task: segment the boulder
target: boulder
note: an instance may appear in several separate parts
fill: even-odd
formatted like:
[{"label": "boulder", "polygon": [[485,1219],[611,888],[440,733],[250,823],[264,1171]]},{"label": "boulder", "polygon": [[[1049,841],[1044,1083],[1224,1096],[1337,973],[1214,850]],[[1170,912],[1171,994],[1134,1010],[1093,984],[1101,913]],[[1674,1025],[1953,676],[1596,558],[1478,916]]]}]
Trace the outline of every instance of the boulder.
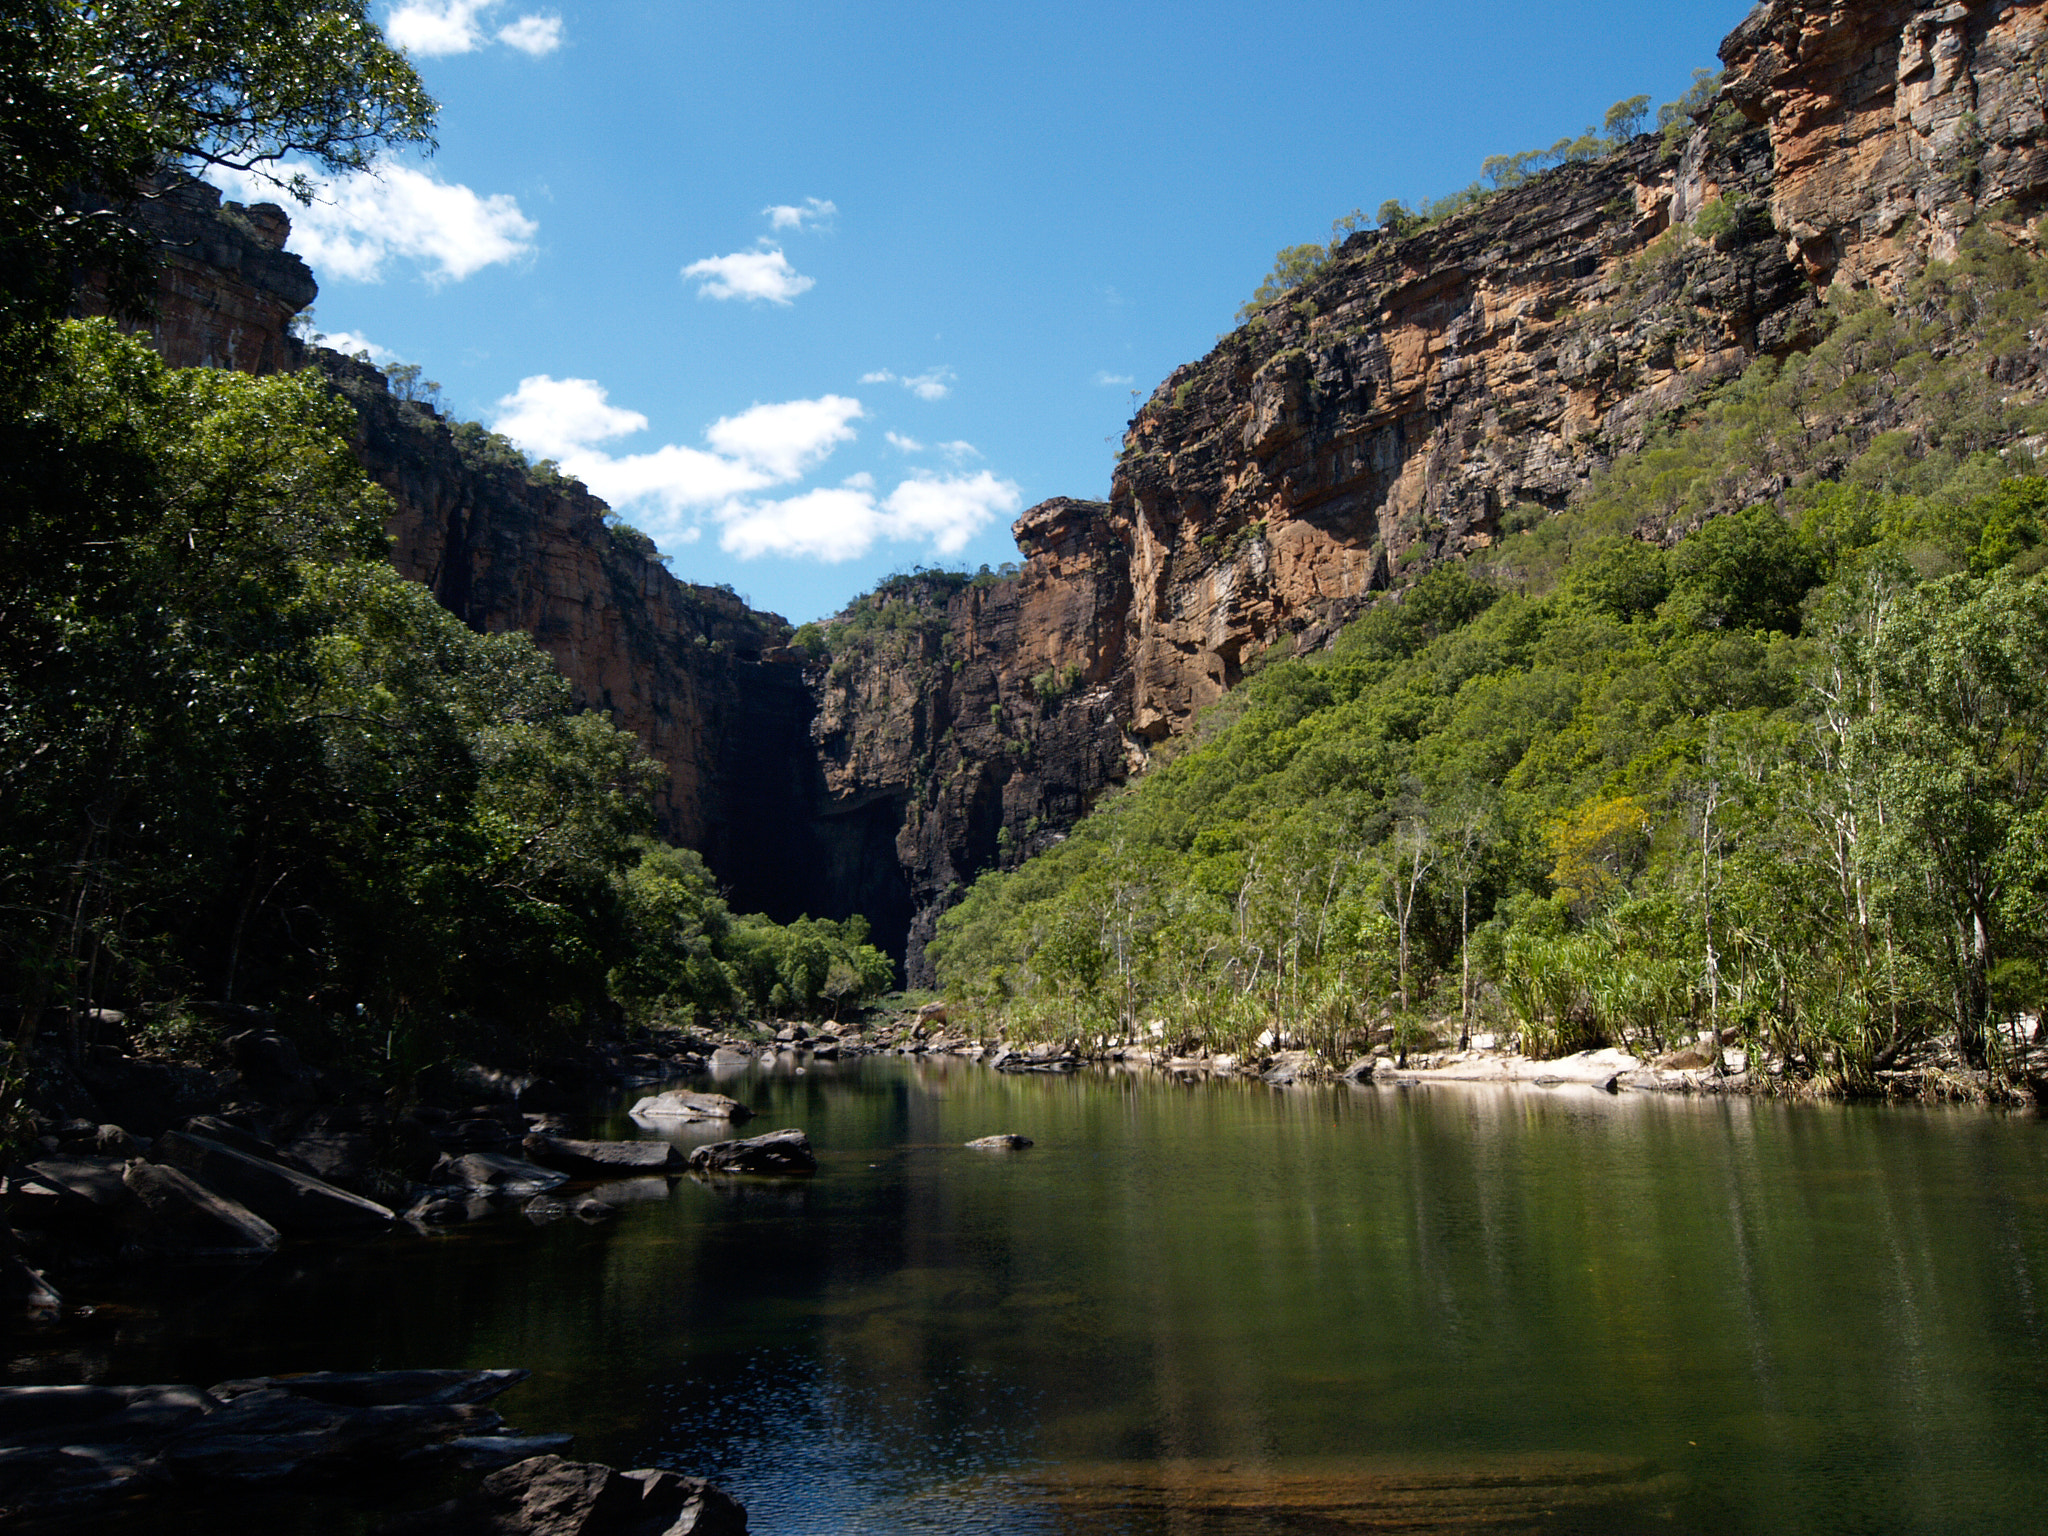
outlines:
[{"label": "boulder", "polygon": [[753,1110],[725,1095],[671,1089],[661,1094],[640,1098],[629,1113],[636,1120],[665,1121],[722,1121],[742,1123],[753,1116]]},{"label": "boulder", "polygon": [[61,1295],[21,1256],[11,1229],[0,1223],[0,1311],[12,1313],[47,1313],[61,1308]]},{"label": "boulder", "polygon": [[816,1171],[817,1162],[804,1131],[791,1128],[752,1138],[714,1143],[698,1147],[689,1154],[688,1165],[691,1172],[701,1174],[808,1174]]},{"label": "boulder", "polygon": [[275,1251],[281,1238],[277,1229],[242,1205],[203,1186],[177,1168],[136,1161],[125,1167],[121,1180],[140,1208],[132,1221],[130,1246],[140,1254],[193,1259],[260,1259]]},{"label": "boulder", "polygon": [[239,1203],[287,1236],[320,1238],[356,1235],[384,1228],[395,1218],[389,1208],[342,1190],[312,1176],[237,1150],[207,1138],[180,1132],[166,1132],[155,1144],[151,1161],[179,1169],[207,1187]]},{"label": "boulder", "polygon": [[474,1151],[457,1157],[444,1157],[431,1176],[430,1182],[438,1188],[455,1188],[503,1198],[522,1198],[544,1193],[569,1181],[567,1174],[513,1156]]},{"label": "boulder", "polygon": [[1019,1150],[1030,1147],[1034,1144],[1031,1139],[1015,1133],[1001,1133],[972,1140],[965,1144],[969,1149],[984,1150]]},{"label": "boulder", "polygon": [[41,1197],[46,1190],[52,1212],[66,1216],[90,1216],[113,1212],[128,1202],[128,1192],[123,1183],[123,1165],[118,1159],[59,1156],[43,1157],[13,1170],[10,1183],[19,1187],[22,1197]]},{"label": "boulder", "polygon": [[519,1462],[487,1477],[477,1494],[386,1525],[387,1536],[746,1536],[745,1508],[706,1481],[657,1470],[621,1472],[599,1464],[572,1462],[553,1454]]},{"label": "boulder", "polygon": [[625,1141],[589,1141],[535,1134],[525,1137],[524,1151],[534,1162],[581,1179],[609,1179],[651,1175],[681,1169],[685,1160],[679,1148],[666,1141],[647,1140]]}]

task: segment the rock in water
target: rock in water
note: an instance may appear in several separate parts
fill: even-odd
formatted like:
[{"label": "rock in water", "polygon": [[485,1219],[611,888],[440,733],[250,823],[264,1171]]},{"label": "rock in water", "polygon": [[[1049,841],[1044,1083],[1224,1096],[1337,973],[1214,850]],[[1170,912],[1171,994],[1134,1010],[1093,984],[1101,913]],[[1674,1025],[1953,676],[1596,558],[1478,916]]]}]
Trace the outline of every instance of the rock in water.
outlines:
[{"label": "rock in water", "polygon": [[434,1170],[429,1182],[437,1188],[456,1188],[498,1197],[519,1198],[542,1194],[568,1182],[568,1174],[518,1158],[494,1153],[476,1152],[454,1157],[444,1157]]},{"label": "rock in water", "polygon": [[655,1140],[604,1142],[554,1137],[536,1133],[525,1138],[524,1149],[533,1162],[559,1170],[575,1178],[608,1179],[655,1174],[683,1167],[684,1159],[681,1149],[668,1142]]},{"label": "rock in water", "polygon": [[678,1090],[671,1090],[657,1095],[645,1097],[636,1102],[629,1114],[636,1120],[725,1121],[741,1123],[752,1117],[752,1109],[724,1095]]},{"label": "rock in water", "polygon": [[689,1156],[688,1166],[691,1172],[703,1174],[806,1174],[815,1172],[818,1164],[805,1134],[801,1129],[782,1129],[759,1137],[708,1144],[694,1149]]},{"label": "rock in water", "polygon": [[1015,1133],[1001,1133],[972,1140],[965,1144],[969,1148],[979,1150],[1019,1150],[1030,1147],[1034,1144],[1031,1139]]}]

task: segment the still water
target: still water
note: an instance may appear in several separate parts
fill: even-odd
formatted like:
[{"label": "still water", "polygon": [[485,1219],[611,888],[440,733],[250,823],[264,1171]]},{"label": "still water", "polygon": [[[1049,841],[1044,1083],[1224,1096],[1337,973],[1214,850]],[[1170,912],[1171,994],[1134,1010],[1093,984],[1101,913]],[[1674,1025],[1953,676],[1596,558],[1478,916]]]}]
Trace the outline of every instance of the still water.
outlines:
[{"label": "still water", "polygon": [[[960,1063],[875,1060],[754,1074],[719,1084],[760,1112],[750,1128],[804,1127],[822,1160],[813,1180],[676,1185],[602,1228],[507,1221],[341,1255],[288,1258],[87,1340],[79,1360],[103,1380],[197,1380],[292,1369],[527,1365],[536,1375],[499,1405],[524,1430],[574,1432],[577,1456],[707,1474],[744,1500],[756,1533],[1239,1533],[1404,1530],[1951,1532],[2038,1529],[2048,1487],[2048,1124],[2032,1117],[1604,1096],[1585,1090],[1270,1088],[1139,1076],[1015,1077]],[[962,1142],[1008,1130],[1036,1141],[1020,1154],[970,1152]]]}]

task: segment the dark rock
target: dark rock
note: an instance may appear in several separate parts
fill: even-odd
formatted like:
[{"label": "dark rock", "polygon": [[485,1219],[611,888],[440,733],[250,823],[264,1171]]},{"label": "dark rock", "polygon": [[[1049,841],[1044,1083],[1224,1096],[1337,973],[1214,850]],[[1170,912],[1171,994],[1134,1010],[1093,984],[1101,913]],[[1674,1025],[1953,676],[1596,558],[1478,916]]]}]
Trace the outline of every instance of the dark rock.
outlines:
[{"label": "dark rock", "polygon": [[42,1158],[19,1167],[10,1176],[11,1182],[21,1186],[40,1186],[55,1193],[54,1209],[65,1216],[93,1216],[111,1213],[127,1203],[129,1195],[123,1181],[123,1165],[119,1160],[91,1157],[54,1157]]},{"label": "dark rock", "polygon": [[805,1134],[801,1129],[783,1129],[757,1137],[709,1144],[695,1148],[689,1155],[688,1166],[691,1172],[702,1174],[806,1174],[815,1172],[818,1164]]},{"label": "dark rock", "polygon": [[1031,1139],[1015,1133],[1001,1133],[972,1140],[965,1144],[968,1148],[980,1150],[1019,1150],[1030,1147],[1034,1144]]},{"label": "dark rock", "polygon": [[196,1259],[257,1259],[273,1253],[281,1240],[277,1229],[242,1205],[203,1186],[178,1169],[137,1160],[122,1172],[122,1181],[140,1208],[130,1227],[130,1247],[139,1254]]},{"label": "dark rock", "polygon": [[325,1237],[355,1235],[380,1229],[394,1219],[391,1209],[337,1188],[307,1174],[253,1156],[204,1137],[169,1131],[157,1140],[151,1160],[180,1169],[208,1187],[233,1199],[288,1236]]},{"label": "dark rock", "polygon": [[315,1372],[282,1377],[245,1378],[217,1384],[208,1390],[211,1397],[226,1403],[256,1391],[279,1389],[310,1400],[346,1407],[382,1407],[407,1404],[473,1404],[488,1401],[529,1378],[532,1372],[522,1368],[493,1369],[426,1369],[368,1372]]},{"label": "dark rock", "polygon": [[666,1141],[635,1141],[609,1142],[578,1140],[535,1134],[525,1137],[524,1150],[533,1161],[577,1178],[600,1179],[652,1174],[681,1169],[685,1160],[679,1148]]},{"label": "dark rock", "polygon": [[139,1135],[154,1137],[190,1116],[218,1109],[232,1076],[185,1064],[137,1060],[110,1046],[93,1046],[85,1052],[80,1077],[104,1113],[104,1118]]},{"label": "dark rock", "polygon": [[720,1121],[743,1123],[754,1115],[750,1108],[724,1095],[677,1090],[671,1090],[661,1094],[642,1098],[631,1109],[632,1118],[645,1120]]},{"label": "dark rock", "polygon": [[547,1192],[569,1181],[568,1175],[519,1158],[494,1153],[475,1152],[442,1159],[433,1172],[430,1180],[436,1187],[464,1189],[503,1198],[518,1198]]},{"label": "dark rock", "polygon": [[0,1223],[0,1311],[12,1313],[47,1313],[61,1308],[61,1296],[21,1254],[12,1230]]},{"label": "dark rock", "polygon": [[144,1150],[140,1142],[120,1125],[107,1124],[99,1126],[94,1143],[94,1149],[97,1155],[124,1161],[141,1156]]},{"label": "dark rock", "polygon": [[611,1219],[618,1214],[617,1207],[594,1195],[586,1194],[573,1204],[573,1213],[576,1218],[590,1224],[598,1224]]},{"label": "dark rock", "polygon": [[407,1211],[404,1216],[408,1222],[420,1226],[437,1227],[458,1225],[470,1220],[471,1214],[468,1204],[463,1201],[445,1197],[437,1197],[424,1200]]},{"label": "dark rock", "polygon": [[570,1462],[554,1454],[520,1462],[487,1477],[477,1495],[386,1524],[383,1536],[743,1536],[747,1528],[745,1508],[705,1481],[654,1470],[620,1472],[600,1464]]}]

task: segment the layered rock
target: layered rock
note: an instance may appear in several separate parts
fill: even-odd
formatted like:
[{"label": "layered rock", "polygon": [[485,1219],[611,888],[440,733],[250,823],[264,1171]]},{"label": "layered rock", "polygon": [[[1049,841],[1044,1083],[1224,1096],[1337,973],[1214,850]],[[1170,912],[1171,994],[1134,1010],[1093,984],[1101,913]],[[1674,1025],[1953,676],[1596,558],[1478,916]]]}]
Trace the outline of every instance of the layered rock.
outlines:
[{"label": "layered rock", "polygon": [[2039,210],[2048,180],[2048,131],[2040,57],[2048,16],[2043,0],[1979,0],[1935,6],[1888,0],[1767,0],[1722,45],[1727,98],[1769,131],[1775,168],[1771,200],[1774,219],[1806,276],[1816,284],[1887,285],[1900,268],[1920,255],[1951,258],[1961,231],[1985,209],[2010,199],[2026,214]]},{"label": "layered rock", "polygon": [[[161,258],[154,315],[140,327],[162,355],[178,366],[222,367],[263,375],[299,365],[299,348],[290,334],[292,320],[316,298],[318,288],[306,263],[283,249],[291,228],[286,213],[275,204],[224,203],[218,191],[202,182],[165,180],[148,188],[139,213],[158,240]],[[100,291],[88,284],[76,305],[81,315],[105,313]]]}]

